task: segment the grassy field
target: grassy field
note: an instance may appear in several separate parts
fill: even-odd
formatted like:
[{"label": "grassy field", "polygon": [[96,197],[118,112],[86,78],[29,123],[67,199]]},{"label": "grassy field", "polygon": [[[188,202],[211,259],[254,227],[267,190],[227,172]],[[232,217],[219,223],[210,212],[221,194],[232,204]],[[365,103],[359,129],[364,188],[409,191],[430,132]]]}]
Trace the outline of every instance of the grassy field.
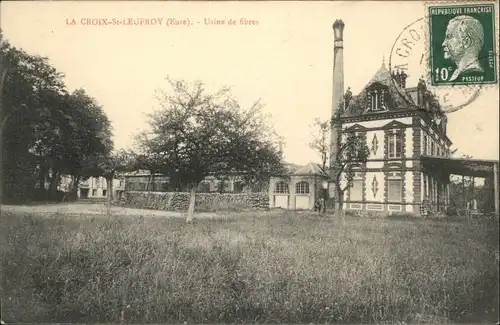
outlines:
[{"label": "grassy field", "polygon": [[188,226],[179,218],[112,217],[92,216],[69,217],[61,214],[46,216],[2,213],[0,228],[2,273],[2,319],[6,322],[164,322],[213,323],[217,322],[296,323],[374,323],[397,322],[416,323],[498,321],[498,222],[484,221],[475,223],[413,220],[384,220],[348,218],[342,226],[328,218],[292,212],[276,212],[241,214],[221,220],[199,220]]}]

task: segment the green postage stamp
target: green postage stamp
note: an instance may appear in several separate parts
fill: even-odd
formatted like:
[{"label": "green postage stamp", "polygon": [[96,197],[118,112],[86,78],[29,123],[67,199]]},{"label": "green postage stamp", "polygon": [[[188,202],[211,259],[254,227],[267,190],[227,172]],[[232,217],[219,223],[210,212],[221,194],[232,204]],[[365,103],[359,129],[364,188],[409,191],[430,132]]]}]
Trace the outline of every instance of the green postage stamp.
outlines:
[{"label": "green postage stamp", "polygon": [[436,86],[443,85],[463,85],[493,83],[497,83],[496,35],[496,20],[494,3],[470,3],[458,5],[432,5],[428,7],[428,17],[430,42],[429,43],[431,76],[432,84]]}]

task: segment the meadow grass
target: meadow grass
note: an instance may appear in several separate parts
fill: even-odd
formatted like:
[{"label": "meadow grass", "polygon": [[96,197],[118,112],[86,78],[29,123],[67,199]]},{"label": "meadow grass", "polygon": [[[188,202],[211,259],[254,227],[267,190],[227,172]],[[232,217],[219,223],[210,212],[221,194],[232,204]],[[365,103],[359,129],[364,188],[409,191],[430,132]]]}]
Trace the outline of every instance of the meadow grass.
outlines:
[{"label": "meadow grass", "polygon": [[310,213],[284,212],[232,213],[222,220],[199,220],[187,226],[182,219],[131,217],[106,217],[51,215],[24,215],[4,213],[1,219],[2,317],[5,322],[150,322],[227,323],[231,322],[262,323],[365,323],[404,322],[408,323],[494,321],[498,319],[498,221],[484,221],[471,223],[415,220],[394,220],[347,218],[344,224]]}]

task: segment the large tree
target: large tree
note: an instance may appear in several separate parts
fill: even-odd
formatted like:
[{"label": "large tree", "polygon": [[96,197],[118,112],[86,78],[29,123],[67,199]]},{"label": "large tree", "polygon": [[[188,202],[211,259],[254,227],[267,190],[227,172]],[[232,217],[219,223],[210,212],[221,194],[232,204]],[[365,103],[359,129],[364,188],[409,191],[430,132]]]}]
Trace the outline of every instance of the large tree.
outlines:
[{"label": "large tree", "polygon": [[[70,174],[76,177],[80,174],[82,163],[86,157],[109,151],[112,146],[110,124],[99,104],[82,90],[77,90],[71,94],[67,92],[63,79],[64,75],[56,70],[49,62],[48,58],[28,54],[24,50],[13,47],[1,37],[0,56],[4,80],[2,92],[0,118],[2,128],[0,130],[2,149],[2,159],[3,183],[6,189],[5,193],[12,199],[23,199],[29,196],[36,187],[42,196],[55,194],[62,173]],[[49,190],[46,194],[45,183],[49,180]]]},{"label": "large tree", "polygon": [[237,174],[248,184],[268,178],[272,175],[278,175],[283,173],[280,153],[277,147],[276,136],[272,129],[266,122],[266,118],[262,113],[262,104],[257,101],[250,109],[244,109],[231,97],[229,89],[225,88],[214,94],[209,94],[205,91],[203,83],[197,82],[190,84],[183,81],[174,81],[167,77],[170,88],[160,92],[159,98],[160,108],[150,116],[151,132],[142,134],[138,139],[147,157],[147,165],[151,172],[158,172],[169,176],[171,182],[179,184],[191,192],[187,217],[187,223],[193,219],[197,186],[207,176],[221,177],[230,174]]},{"label": "large tree", "polygon": [[64,149],[63,153],[61,171],[72,176],[74,180],[74,185],[73,190],[75,190],[82,179],[87,177],[85,169],[95,161],[95,157],[106,157],[110,156],[113,148],[113,144],[111,140],[111,125],[101,106],[83,90],[81,89],[75,91],[67,98],[68,102],[67,104],[72,112],[67,129],[75,133],[72,137],[67,137],[63,144]]},{"label": "large tree", "polygon": [[340,119],[343,106],[339,106],[331,120],[331,124],[332,128],[337,128],[337,149],[333,159],[333,166],[330,166],[329,174],[335,186],[336,198],[335,216],[338,218],[343,218],[343,204],[345,191],[351,186],[355,173],[355,169],[363,168],[369,156],[369,150],[364,136],[351,131],[344,127],[342,129]]},{"label": "large tree", "polygon": [[1,116],[0,123],[0,202],[1,200],[3,191],[3,166],[2,166],[3,138],[2,133],[4,125],[6,122],[6,118],[3,113],[3,106],[2,104],[3,100],[3,96],[4,84],[7,72],[6,54],[3,49],[4,45],[3,38],[3,34],[0,28],[0,47],[1,45],[0,54],[0,112]]},{"label": "large tree", "polygon": [[64,85],[62,81],[62,75],[49,65],[47,59],[39,56],[32,56],[21,50],[11,46],[3,37],[1,41],[2,64],[6,70],[3,89],[1,117],[2,125],[2,159],[5,184],[8,189],[7,193],[11,196],[23,197],[27,195],[37,177],[36,175],[44,171],[47,158],[36,155],[37,149],[42,147],[49,148],[57,131],[57,125],[60,120],[58,116],[60,106],[57,99],[64,94]]}]

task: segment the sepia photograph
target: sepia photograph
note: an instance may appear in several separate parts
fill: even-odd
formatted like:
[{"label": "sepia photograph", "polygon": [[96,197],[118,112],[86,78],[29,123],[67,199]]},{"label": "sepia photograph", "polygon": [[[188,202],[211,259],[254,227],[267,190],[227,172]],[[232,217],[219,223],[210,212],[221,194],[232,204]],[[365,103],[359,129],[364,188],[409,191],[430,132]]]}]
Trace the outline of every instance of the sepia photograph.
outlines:
[{"label": "sepia photograph", "polygon": [[499,2],[490,1],[351,1],[3,1],[0,10],[0,324],[32,323],[187,324],[499,324],[499,183]]}]

